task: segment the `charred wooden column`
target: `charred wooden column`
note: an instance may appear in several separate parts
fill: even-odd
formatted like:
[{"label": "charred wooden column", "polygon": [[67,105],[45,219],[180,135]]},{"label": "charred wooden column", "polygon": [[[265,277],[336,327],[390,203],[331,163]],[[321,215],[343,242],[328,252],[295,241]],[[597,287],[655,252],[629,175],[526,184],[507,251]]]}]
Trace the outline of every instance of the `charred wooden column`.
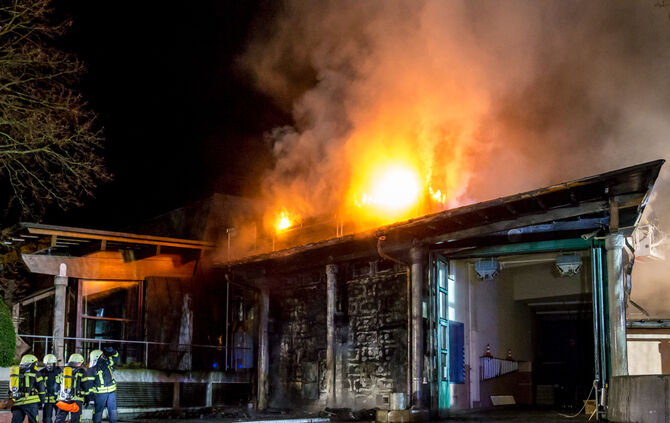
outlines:
[{"label": "charred wooden column", "polygon": [[609,317],[609,331],[611,359],[612,376],[623,376],[628,374],[626,334],[625,303],[624,276],[622,261],[622,256],[624,244],[624,238],[622,234],[615,233],[606,236],[607,264],[608,299]]},{"label": "charred wooden column", "polygon": [[424,351],[423,350],[423,300],[422,296],[423,290],[423,269],[425,257],[425,250],[423,246],[419,244],[415,244],[410,251],[411,261],[411,299],[412,325],[411,329],[412,335],[412,360],[411,364],[412,384],[412,405],[418,408],[422,407],[422,397],[421,393],[423,370]]},{"label": "charred wooden column", "polygon": [[65,322],[66,318],[65,314],[67,294],[67,287],[68,281],[66,264],[60,263],[59,275],[54,277],[54,285],[55,289],[54,300],[53,336],[54,354],[61,363],[65,363],[64,350]]},{"label": "charred wooden column", "polygon": [[268,398],[268,380],[269,358],[268,328],[269,306],[269,292],[267,287],[260,290],[259,303],[259,329],[258,352],[258,372],[257,381],[258,385],[257,396],[258,403],[257,408],[262,410],[267,408]]},{"label": "charred wooden column", "polygon": [[327,330],[326,370],[326,402],[329,407],[333,407],[337,401],[335,389],[335,320],[336,306],[337,266],[333,264],[326,265],[327,287],[327,314],[326,318]]}]

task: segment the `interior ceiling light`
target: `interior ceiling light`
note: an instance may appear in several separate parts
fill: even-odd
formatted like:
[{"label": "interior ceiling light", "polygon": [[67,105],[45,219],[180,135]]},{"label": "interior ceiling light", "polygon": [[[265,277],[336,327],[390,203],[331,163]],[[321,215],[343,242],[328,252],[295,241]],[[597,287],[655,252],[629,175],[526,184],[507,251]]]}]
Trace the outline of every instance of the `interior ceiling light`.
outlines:
[{"label": "interior ceiling light", "polygon": [[485,280],[492,280],[498,274],[499,270],[499,264],[497,260],[493,259],[489,259],[485,260],[480,260],[475,263],[475,270],[480,279]]},{"label": "interior ceiling light", "polygon": [[572,276],[576,275],[580,272],[582,265],[582,261],[581,256],[575,253],[570,254],[561,254],[556,257],[556,266],[561,276]]}]

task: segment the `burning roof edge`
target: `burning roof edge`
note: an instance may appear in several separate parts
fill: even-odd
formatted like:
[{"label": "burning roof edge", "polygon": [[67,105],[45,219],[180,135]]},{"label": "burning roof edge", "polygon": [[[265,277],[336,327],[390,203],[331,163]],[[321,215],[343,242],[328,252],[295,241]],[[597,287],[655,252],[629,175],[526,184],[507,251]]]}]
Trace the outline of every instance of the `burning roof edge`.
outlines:
[{"label": "burning roof edge", "polygon": [[590,214],[610,211],[610,200],[616,200],[620,209],[632,210],[633,226],[637,224],[647,202],[665,159],[652,161],[530,191],[459,207],[379,227],[369,230],[271,252],[249,256],[235,260],[213,263],[213,267],[233,267],[288,258],[305,252],[333,247],[355,242],[376,240],[381,235],[387,236],[390,243],[417,239],[440,244],[456,233],[464,235],[478,227],[491,226],[491,232],[522,226],[514,223],[522,217],[538,216],[537,222],[553,221]]}]

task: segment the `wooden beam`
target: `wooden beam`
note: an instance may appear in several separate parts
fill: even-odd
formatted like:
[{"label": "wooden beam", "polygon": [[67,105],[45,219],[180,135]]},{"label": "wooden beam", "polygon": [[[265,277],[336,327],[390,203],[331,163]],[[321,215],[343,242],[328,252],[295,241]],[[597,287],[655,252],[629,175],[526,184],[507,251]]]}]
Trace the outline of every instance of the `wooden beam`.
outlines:
[{"label": "wooden beam", "polygon": [[48,235],[72,238],[97,239],[128,243],[160,245],[194,249],[213,248],[214,244],[208,242],[142,235],[76,228],[63,227],[35,224],[31,224],[27,227],[29,234]]},{"label": "wooden beam", "polygon": [[610,198],[610,233],[614,233],[619,232],[619,203],[616,198]]},{"label": "wooden beam", "polygon": [[55,292],[54,288],[50,288],[48,291],[19,302],[20,305],[23,306],[27,305],[48,297],[53,296]]},{"label": "wooden beam", "polygon": [[121,252],[106,251],[83,257],[57,256],[26,254],[21,256],[31,272],[50,275],[58,275],[60,264],[64,263],[67,267],[67,276],[84,279],[123,280],[141,280],[150,276],[177,277],[192,277],[195,271],[196,261],[184,262],[179,255],[166,255],[151,257],[141,261],[124,262]]}]

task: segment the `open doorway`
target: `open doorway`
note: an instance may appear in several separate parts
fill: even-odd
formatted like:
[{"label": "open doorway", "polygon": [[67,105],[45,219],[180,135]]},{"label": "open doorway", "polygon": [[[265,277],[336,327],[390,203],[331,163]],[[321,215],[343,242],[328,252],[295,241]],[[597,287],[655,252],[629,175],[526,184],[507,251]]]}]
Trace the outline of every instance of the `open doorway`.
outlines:
[{"label": "open doorway", "polygon": [[[450,316],[449,320],[463,323],[463,352],[466,377],[464,381],[449,380],[449,409],[484,408],[495,406],[500,399],[521,405],[553,408],[565,410],[581,408],[590,391],[594,377],[594,342],[592,302],[592,281],[590,251],[545,252],[492,257],[445,258],[448,262],[448,300]],[[579,269],[567,274],[557,270],[557,256],[569,254],[582,260]],[[477,270],[481,260],[495,261],[495,270],[483,277]],[[435,338],[439,338],[439,324],[434,324]],[[432,291],[439,306],[438,288]],[[433,393],[441,393],[437,386]]]},{"label": "open doorway", "polygon": [[553,304],[550,303],[535,311],[534,361],[535,367],[533,382],[535,389],[535,405],[579,410],[590,393],[594,377],[594,362],[592,312],[588,308],[591,302],[566,301]]}]

